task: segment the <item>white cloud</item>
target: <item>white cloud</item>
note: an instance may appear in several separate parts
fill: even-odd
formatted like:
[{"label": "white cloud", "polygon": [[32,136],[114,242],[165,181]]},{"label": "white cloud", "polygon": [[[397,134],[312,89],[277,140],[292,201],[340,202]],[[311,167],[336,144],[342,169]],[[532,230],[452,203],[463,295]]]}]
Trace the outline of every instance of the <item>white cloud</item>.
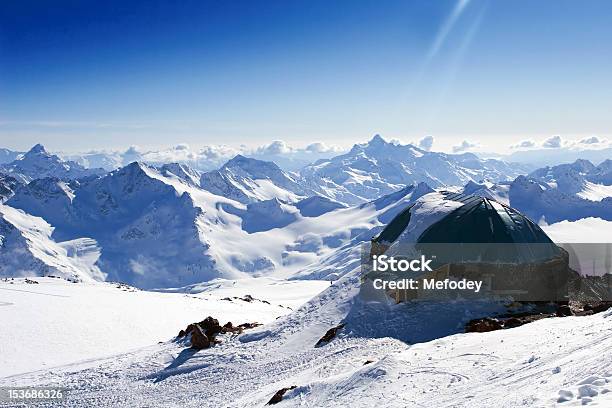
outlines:
[{"label": "white cloud", "polygon": [[[257,147],[250,147],[243,145],[236,147],[232,147],[225,145],[210,145],[197,149],[192,149],[188,144],[182,143],[157,150],[144,150],[138,146],[133,145],[123,151],[109,151],[89,152],[83,155],[72,155],[68,158],[90,165],[96,159],[94,167],[101,166],[110,169],[125,165],[135,161],[140,161],[155,165],[174,162],[186,164],[193,168],[204,171],[216,169],[220,167],[227,161],[239,154],[258,159],[274,161],[279,165],[290,170],[296,170],[302,166],[322,158],[328,158],[345,151],[337,146],[329,145],[322,142],[314,142],[304,147],[294,147],[282,140],[278,140],[271,143]],[[99,154],[100,158],[94,157]]]},{"label": "white cloud", "polygon": [[516,144],[510,146],[511,149],[526,148],[531,148],[536,147],[536,142],[532,140],[528,139],[527,140],[523,140]]},{"label": "white cloud", "polygon": [[477,143],[473,143],[466,140],[464,140],[461,144],[453,146],[453,152],[455,153],[464,152],[472,149],[478,146],[478,144]]},{"label": "white cloud", "polygon": [[134,145],[131,145],[124,153],[124,155],[138,155],[140,154],[138,146]]},{"label": "white cloud", "polygon": [[562,146],[563,142],[560,136],[558,135],[554,135],[556,136],[552,136],[547,139],[542,143],[542,147],[549,148],[559,148]]},{"label": "white cloud", "polygon": [[281,140],[276,140],[269,144],[261,146],[255,150],[257,154],[266,155],[278,155],[291,153],[293,149],[285,142]]},{"label": "white cloud", "polygon": [[216,160],[226,158],[230,158],[242,152],[242,149],[235,149],[228,146],[222,145],[212,145],[210,146],[206,146],[199,150],[197,154],[201,159]]},{"label": "white cloud", "polygon": [[434,141],[434,137],[430,135],[428,135],[424,137],[418,142],[418,147],[424,150],[429,151],[430,151],[433,145]]},{"label": "white cloud", "polygon": [[335,152],[339,150],[337,147],[333,146],[328,146],[324,143],[322,142],[314,142],[305,147],[305,151],[315,153],[322,153]]},{"label": "white cloud", "polygon": [[585,138],[583,139],[578,142],[580,144],[597,144],[605,142],[605,140],[602,140],[600,139],[596,136],[591,136],[593,137]]}]

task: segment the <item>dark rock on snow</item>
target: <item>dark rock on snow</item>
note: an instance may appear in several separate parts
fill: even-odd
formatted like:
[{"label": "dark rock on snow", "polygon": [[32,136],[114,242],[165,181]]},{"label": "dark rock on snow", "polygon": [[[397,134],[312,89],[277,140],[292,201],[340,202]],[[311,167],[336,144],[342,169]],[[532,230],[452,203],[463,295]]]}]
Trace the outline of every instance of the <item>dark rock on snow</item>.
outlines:
[{"label": "dark rock on snow", "polygon": [[487,332],[502,329],[503,327],[499,320],[495,318],[484,318],[480,319],[476,319],[469,321],[466,327],[466,332]]},{"label": "dark rock on snow", "polygon": [[318,347],[325,344],[329,342],[336,337],[338,331],[342,329],[345,325],[346,324],[342,323],[335,327],[333,327],[326,332],[324,336],[320,339],[319,339],[315,345],[315,347]]},{"label": "dark rock on snow", "polygon": [[281,402],[284,395],[287,391],[297,388],[298,387],[294,385],[290,387],[286,387],[281,389],[276,392],[267,404],[268,405],[272,405]]},{"label": "dark rock on snow", "polygon": [[244,330],[253,328],[262,325],[259,323],[243,323],[236,326],[229,322],[222,326],[220,325],[218,320],[210,316],[199,322],[190,324],[184,330],[180,330],[177,337],[182,338],[188,335],[191,335],[191,347],[195,349],[203,349],[211,347],[212,345],[220,343],[216,338],[217,334],[228,333],[234,333],[241,334]]}]

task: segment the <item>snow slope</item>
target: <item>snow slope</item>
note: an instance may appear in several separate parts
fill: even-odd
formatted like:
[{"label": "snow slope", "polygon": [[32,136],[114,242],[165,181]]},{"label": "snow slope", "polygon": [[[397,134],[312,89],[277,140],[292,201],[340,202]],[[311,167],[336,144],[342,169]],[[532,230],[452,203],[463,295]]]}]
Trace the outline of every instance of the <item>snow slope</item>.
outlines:
[{"label": "snow slope", "polygon": [[276,164],[238,155],[222,166],[220,169],[202,174],[200,181],[200,186],[214,194],[230,198],[245,204],[257,201],[269,200],[274,198],[294,202],[306,194],[303,188],[294,180],[292,176],[280,169]]},{"label": "snow slope", "polygon": [[589,217],[574,221],[563,221],[548,225],[541,225],[542,229],[556,242],[561,243],[612,243],[612,221],[603,220],[599,218]]},{"label": "snow slope", "polygon": [[590,182],[586,182],[583,187],[584,188],[577,193],[578,196],[587,200],[594,201],[601,201],[608,197],[612,197],[612,185],[607,185],[597,184]]},{"label": "snow slope", "polygon": [[[0,281],[0,319],[7,329],[0,331],[2,350],[0,354],[0,377],[86,361],[86,365],[93,360],[156,344],[172,337],[188,324],[211,315],[223,322],[230,321],[234,323],[255,322],[267,323],[299,306],[319,291],[328,286],[329,282],[286,282],[269,279],[254,279],[234,281],[217,280],[201,286],[177,290],[173,293],[164,293],[140,291],[127,286],[110,283],[73,283],[57,278],[36,278],[37,284],[26,284],[24,280]],[[250,302],[239,300],[222,300],[227,297],[242,297],[252,294],[257,300]]]},{"label": "snow slope", "polygon": [[0,203],[4,202],[13,195],[14,191],[20,184],[18,180],[10,176],[6,175],[0,173]]},{"label": "snow slope", "polygon": [[[64,386],[70,389],[66,407],[106,406],[138,407],[199,406],[204,402],[209,406],[242,407],[264,406],[274,393],[283,387],[298,386],[285,394],[279,406],[348,407],[399,407],[414,406],[465,407],[574,406],[587,403],[597,406],[610,406],[612,395],[610,389],[612,358],[612,313],[606,312],[591,316],[547,319],[516,328],[486,333],[462,334],[459,322],[441,315],[442,323],[426,316],[426,309],[402,310],[390,305],[378,310],[356,298],[359,282],[358,276],[347,276],[294,312],[265,326],[225,340],[223,344],[197,353],[171,341],[110,358],[76,364],[0,379],[1,386],[34,385]],[[411,345],[399,340],[401,336],[412,335],[410,329],[415,322],[430,333],[443,325],[457,333]],[[324,332],[344,319],[348,319],[347,326],[334,341],[320,347],[313,346]],[[42,401],[38,406],[52,406]]]},{"label": "snow slope", "polygon": [[22,153],[14,151],[4,148],[0,148],[0,164],[9,163],[15,160]]},{"label": "snow slope", "polygon": [[0,204],[0,277],[24,277],[55,275],[74,280],[85,281],[102,280],[106,277],[95,264],[100,254],[96,242],[92,240],[83,239],[59,243],[54,241],[51,237],[53,228],[41,218],[32,216],[10,207]]}]

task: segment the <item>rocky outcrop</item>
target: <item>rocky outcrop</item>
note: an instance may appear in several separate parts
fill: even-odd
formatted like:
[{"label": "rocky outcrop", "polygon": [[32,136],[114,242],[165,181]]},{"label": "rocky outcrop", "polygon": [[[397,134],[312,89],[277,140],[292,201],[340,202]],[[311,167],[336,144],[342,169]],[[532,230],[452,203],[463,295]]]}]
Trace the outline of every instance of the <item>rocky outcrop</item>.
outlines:
[{"label": "rocky outcrop", "polygon": [[521,326],[541,319],[555,317],[580,316],[586,316],[605,311],[612,307],[612,301],[601,301],[586,303],[576,302],[574,301],[569,304],[561,303],[553,305],[554,309],[551,313],[539,312],[536,311],[510,314],[494,317],[487,317],[470,320],[466,325],[465,330],[466,333],[473,332],[485,332],[503,329],[507,329]]},{"label": "rocky outcrop", "polygon": [[340,330],[346,325],[343,323],[335,327],[330,328],[324,335],[323,337],[319,339],[315,345],[315,347],[319,347],[328,343],[335,338],[339,330]]},{"label": "rocky outcrop", "polygon": [[205,349],[211,347],[211,342],[208,336],[204,332],[200,326],[194,325],[191,331],[191,348],[198,349]]},{"label": "rocky outcrop", "polygon": [[483,318],[481,319],[476,319],[470,320],[466,326],[465,332],[479,332],[479,333],[492,331],[502,329],[503,327],[502,323],[498,319],[494,318]]},{"label": "rocky outcrop", "polygon": [[254,328],[259,326],[262,324],[256,322],[244,323],[234,326],[232,322],[228,322],[222,326],[220,325],[218,320],[210,316],[199,322],[190,324],[183,330],[179,331],[177,338],[184,338],[190,335],[191,341],[191,348],[198,349],[205,349],[221,342],[215,338],[220,334],[230,333],[239,334],[245,330]]},{"label": "rocky outcrop", "polygon": [[268,405],[272,405],[281,402],[284,395],[287,391],[297,388],[298,387],[294,385],[289,387],[285,387],[277,391],[270,400],[267,404]]}]

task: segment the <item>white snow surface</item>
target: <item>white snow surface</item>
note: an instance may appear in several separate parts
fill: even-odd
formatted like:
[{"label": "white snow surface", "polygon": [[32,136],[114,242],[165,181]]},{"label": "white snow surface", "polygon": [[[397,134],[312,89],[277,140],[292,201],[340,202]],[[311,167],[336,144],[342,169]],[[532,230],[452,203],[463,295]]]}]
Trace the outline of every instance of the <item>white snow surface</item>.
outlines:
[{"label": "white snow surface", "polygon": [[[32,278],[39,284],[27,284],[24,279],[0,280],[0,318],[4,328],[0,332],[0,378],[22,373],[87,362],[167,341],[190,323],[202,320],[209,315],[218,319],[222,325],[228,321],[236,324],[251,322],[268,323],[298,307],[315,294],[329,286],[327,281],[281,281],[267,278],[230,281],[216,280],[209,283],[168,293],[141,291],[125,285],[110,283],[73,283],[60,278]],[[249,294],[256,299],[250,303],[233,297],[241,298]]]},{"label": "white snow surface", "polygon": [[598,218],[590,217],[574,221],[563,221],[548,225],[541,225],[541,227],[549,236],[554,241],[560,243],[608,243],[612,242],[612,221],[605,220]]},{"label": "white snow surface", "polygon": [[105,275],[95,264],[100,255],[97,243],[93,240],[85,238],[57,243],[51,237],[54,228],[41,218],[29,215],[19,210],[0,204],[0,277],[25,277],[30,276],[53,275],[74,280],[85,281],[101,280],[105,279]]},{"label": "white snow surface", "polygon": [[608,197],[612,197],[612,185],[607,186],[602,184],[598,184],[590,182],[585,182],[582,190],[577,193],[578,196],[587,200],[594,201],[601,201]]},{"label": "white snow surface", "polygon": [[[267,325],[236,336],[223,337],[223,343],[210,349],[195,352],[172,340],[105,359],[92,360],[0,379],[1,386],[46,385],[63,386],[71,390],[63,406],[78,407],[163,407],[194,406],[253,407],[263,407],[276,391],[284,387],[298,386],[285,394],[280,407],[404,407],[411,406],[462,407],[574,406],[586,403],[595,406],[610,406],[612,399],[610,389],[612,378],[612,312],[608,311],[593,316],[544,319],[518,328],[485,333],[462,334],[456,317],[467,312],[462,306],[451,309],[457,315],[450,319],[438,309],[436,320],[426,306],[383,305],[377,310],[357,297],[359,278],[353,275],[340,280],[298,310]],[[411,345],[397,339],[413,330],[436,331],[441,326],[452,327],[453,320],[455,333]],[[326,345],[315,348],[314,344],[326,330],[343,320],[348,324],[335,339]],[[57,406],[57,403],[40,402],[37,406]]]}]

